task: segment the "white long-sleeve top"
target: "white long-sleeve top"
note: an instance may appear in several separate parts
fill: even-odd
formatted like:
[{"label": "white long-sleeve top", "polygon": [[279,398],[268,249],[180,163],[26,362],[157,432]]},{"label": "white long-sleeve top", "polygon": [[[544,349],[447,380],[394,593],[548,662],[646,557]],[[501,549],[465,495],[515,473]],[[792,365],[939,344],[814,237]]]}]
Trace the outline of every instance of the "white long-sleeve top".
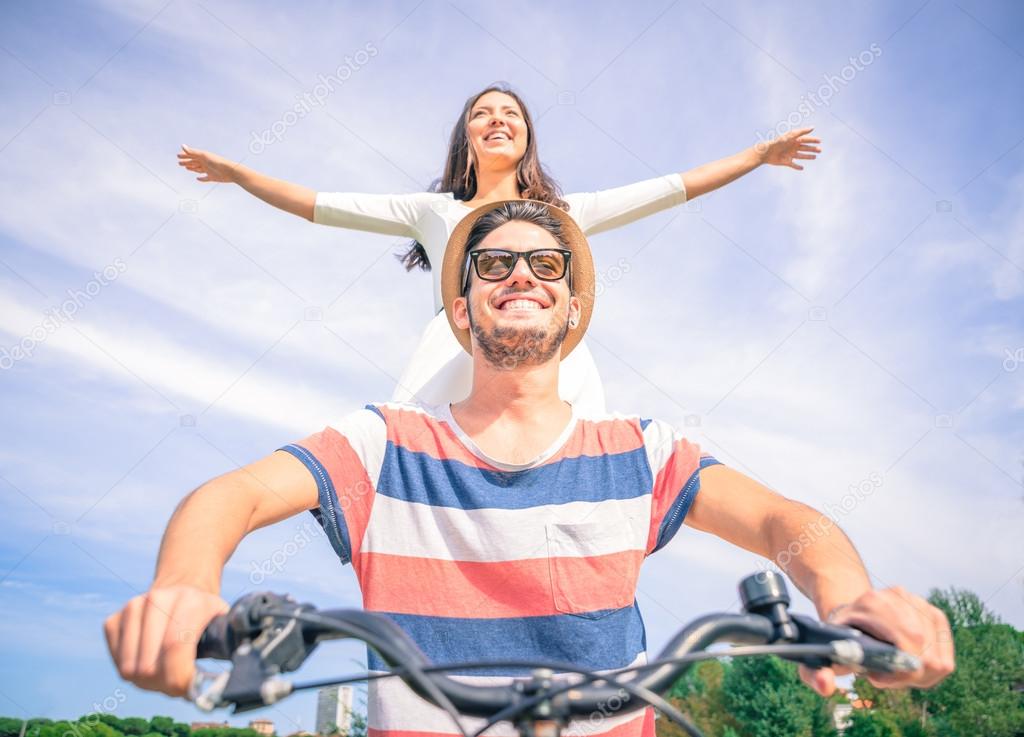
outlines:
[{"label": "white long-sleeve top", "polygon": [[[430,405],[440,405],[463,399],[470,391],[472,378],[471,361],[453,335],[442,311],[440,267],[448,240],[455,227],[474,208],[454,199],[452,193],[372,194],[319,192],[315,198],[314,223],[414,239],[422,243],[432,266],[435,312],[393,396],[394,401],[416,401]],[[681,174],[671,174],[608,190],[565,195],[569,213],[587,236],[625,225],[687,201]],[[581,410],[604,411],[604,390],[585,339],[563,362],[560,369],[560,395]]]}]

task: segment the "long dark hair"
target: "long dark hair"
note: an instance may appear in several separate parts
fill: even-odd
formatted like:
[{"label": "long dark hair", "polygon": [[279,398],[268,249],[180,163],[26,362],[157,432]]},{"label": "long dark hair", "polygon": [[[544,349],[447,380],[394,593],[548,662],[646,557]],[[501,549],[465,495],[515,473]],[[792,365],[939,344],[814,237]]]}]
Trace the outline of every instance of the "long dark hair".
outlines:
[{"label": "long dark hair", "polygon": [[[545,170],[539,159],[533,124],[528,108],[520,97],[507,83],[500,82],[491,85],[467,99],[459,119],[452,131],[443,175],[431,183],[428,192],[451,192],[456,200],[463,201],[471,200],[475,196],[477,188],[476,171],[470,160],[471,152],[467,130],[470,112],[480,97],[490,92],[500,92],[513,98],[519,104],[527,130],[527,147],[517,166],[517,181],[520,197],[539,200],[568,210],[568,205],[562,198],[560,187]],[[413,241],[405,252],[398,257],[408,271],[418,268],[429,272],[431,266],[424,247],[417,241]]]}]

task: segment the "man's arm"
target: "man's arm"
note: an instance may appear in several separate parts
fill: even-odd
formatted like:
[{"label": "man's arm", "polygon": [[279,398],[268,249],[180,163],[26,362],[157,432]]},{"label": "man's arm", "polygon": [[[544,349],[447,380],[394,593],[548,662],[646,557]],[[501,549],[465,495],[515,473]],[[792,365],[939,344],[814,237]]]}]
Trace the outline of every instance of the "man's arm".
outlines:
[{"label": "man's arm", "polygon": [[219,593],[222,569],[241,540],[250,532],[318,506],[318,494],[315,480],[306,468],[291,454],[276,452],[260,460],[207,482],[194,491],[181,502],[170,520],[161,544],[153,586],[189,585],[214,594]]},{"label": "man's arm", "polygon": [[279,452],[205,483],[189,495],[176,509],[162,539],[155,577],[149,591],[130,600],[122,610],[110,616],[104,624],[109,650],[121,676],[140,687],[181,697],[193,678],[197,637],[213,617],[229,608],[219,596],[222,569],[241,540],[250,532],[317,506],[318,496],[316,482],[299,460],[288,454]]},{"label": "man's arm", "polygon": [[836,607],[853,601],[872,588],[862,561],[850,540],[828,516],[812,508],[779,495],[741,473],[724,465],[714,465],[700,472],[701,488],[685,521],[694,528],[711,533],[733,544],[772,560],[784,570],[799,590],[813,601],[822,620]]},{"label": "man's arm", "polygon": [[[805,505],[786,499],[741,473],[720,464],[700,470],[700,489],[685,520],[686,524],[773,560],[785,571],[799,589],[813,601],[821,618],[858,627],[921,658],[923,667],[915,673],[869,677],[877,687],[932,687],[955,669],[951,632],[945,616],[927,601],[899,587],[873,591],[866,570],[850,540],[829,517]],[[835,689],[835,668],[811,671],[801,666],[802,679],[825,697]]]}]

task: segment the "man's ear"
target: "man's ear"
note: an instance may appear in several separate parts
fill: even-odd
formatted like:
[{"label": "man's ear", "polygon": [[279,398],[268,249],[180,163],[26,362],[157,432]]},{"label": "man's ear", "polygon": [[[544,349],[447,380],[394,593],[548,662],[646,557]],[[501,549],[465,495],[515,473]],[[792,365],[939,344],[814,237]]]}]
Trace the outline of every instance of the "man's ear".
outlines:
[{"label": "man's ear", "polygon": [[453,300],[452,307],[452,314],[453,320],[457,327],[461,329],[469,329],[470,325],[469,320],[467,302],[467,298],[463,297],[458,297]]},{"label": "man's ear", "polygon": [[576,328],[579,324],[582,312],[582,307],[579,298],[575,296],[571,296],[569,300],[569,308],[568,323],[570,328]]}]

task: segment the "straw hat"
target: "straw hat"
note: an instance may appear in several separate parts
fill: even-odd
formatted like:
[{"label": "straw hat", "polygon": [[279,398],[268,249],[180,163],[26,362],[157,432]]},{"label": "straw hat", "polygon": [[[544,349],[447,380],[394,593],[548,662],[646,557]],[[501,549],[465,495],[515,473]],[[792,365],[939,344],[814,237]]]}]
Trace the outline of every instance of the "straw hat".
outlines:
[{"label": "straw hat", "polygon": [[465,266],[466,243],[474,224],[482,215],[509,203],[531,202],[543,206],[549,214],[560,222],[566,248],[571,251],[570,266],[574,296],[580,300],[581,309],[579,322],[576,328],[568,331],[562,345],[561,358],[565,358],[577,345],[586,331],[593,311],[595,272],[591,253],[587,240],[579,226],[567,212],[554,205],[535,200],[517,199],[489,203],[475,209],[457,224],[448,241],[442,264],[441,281],[442,300],[449,324],[458,341],[468,353],[472,353],[469,329],[460,329],[453,320],[452,307],[453,301],[460,296]]}]

